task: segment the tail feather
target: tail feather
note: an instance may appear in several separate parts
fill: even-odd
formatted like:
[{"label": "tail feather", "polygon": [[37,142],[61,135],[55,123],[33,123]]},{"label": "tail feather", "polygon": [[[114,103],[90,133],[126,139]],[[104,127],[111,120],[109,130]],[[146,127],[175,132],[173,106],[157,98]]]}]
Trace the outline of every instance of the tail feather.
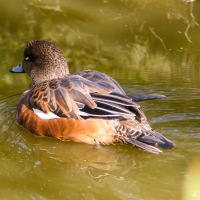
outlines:
[{"label": "tail feather", "polygon": [[126,142],[132,145],[140,148],[149,152],[157,154],[161,153],[163,152],[159,149],[155,147],[148,144],[144,143],[132,138],[128,138],[127,137]]},{"label": "tail feather", "polygon": [[149,130],[148,133],[150,134],[142,138],[140,138],[140,140],[143,139],[143,142],[147,142],[148,144],[148,140],[150,141],[151,139],[154,144],[156,143],[159,147],[160,146],[164,148],[169,148],[169,149],[174,147],[175,145],[172,141],[168,139],[159,133],[153,130]]},{"label": "tail feather", "polygon": [[148,135],[147,136],[136,138],[141,142],[142,142],[153,145],[156,144],[159,146],[163,146],[166,144],[164,142],[158,139]]},{"label": "tail feather", "polygon": [[[156,147],[157,146],[159,146],[165,148],[172,148],[176,145],[174,143],[159,133],[151,129],[151,127],[147,124],[144,126],[138,123],[139,124],[135,123],[133,127],[133,123],[125,123],[122,125],[121,123],[121,127],[124,127],[119,129],[118,130],[119,138],[123,143],[127,143],[133,146],[140,148],[149,152],[157,154],[162,152],[161,150]],[[130,126],[131,124],[132,126],[132,127]]]}]

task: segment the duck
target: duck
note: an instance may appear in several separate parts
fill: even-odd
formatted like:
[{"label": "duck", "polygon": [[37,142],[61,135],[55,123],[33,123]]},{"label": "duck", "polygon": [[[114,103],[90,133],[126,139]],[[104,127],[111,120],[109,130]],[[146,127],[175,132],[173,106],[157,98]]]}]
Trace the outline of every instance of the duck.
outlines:
[{"label": "duck", "polygon": [[22,63],[10,69],[11,73],[26,73],[31,77],[32,82],[28,89],[23,93],[18,102],[15,114],[17,122],[22,126],[37,136],[44,136],[56,138],[65,141],[71,141],[85,143],[92,145],[107,145],[120,143],[130,145],[151,153],[158,154],[163,151],[158,147],[169,149],[173,148],[175,144],[158,132],[153,129],[148,122],[145,115],[137,102],[144,100],[158,99],[163,98],[163,95],[155,94],[131,96],[127,95],[124,90],[116,80],[107,74],[88,69],[79,71],[70,75],[67,62],[62,52],[54,43],[43,40],[35,40],[30,42],[25,46],[24,50]]}]

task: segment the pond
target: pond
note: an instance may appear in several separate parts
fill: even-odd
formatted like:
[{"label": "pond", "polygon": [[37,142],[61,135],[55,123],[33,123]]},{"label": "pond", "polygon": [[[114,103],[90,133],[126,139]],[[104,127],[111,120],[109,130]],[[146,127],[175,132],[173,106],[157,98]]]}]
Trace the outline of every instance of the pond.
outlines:
[{"label": "pond", "polygon": [[[200,85],[200,1],[144,0],[55,0],[21,0],[11,1],[0,1],[1,18],[0,23],[0,62],[1,66],[0,81],[0,193],[1,199],[96,199],[171,200],[200,200]],[[110,75],[118,81],[129,95],[159,93],[165,95],[166,99],[140,102],[140,105],[152,127],[176,143],[176,148],[169,150],[163,149],[163,154],[155,155],[137,149],[127,145],[110,145],[97,149],[90,145],[71,142],[63,142],[55,139],[37,137],[17,124],[14,114],[17,101],[30,84],[30,78],[25,74],[9,74],[9,69],[22,61],[23,49],[27,42],[37,39],[44,39],[53,42],[61,48],[69,64],[71,73],[84,69],[90,69],[97,70]]]}]

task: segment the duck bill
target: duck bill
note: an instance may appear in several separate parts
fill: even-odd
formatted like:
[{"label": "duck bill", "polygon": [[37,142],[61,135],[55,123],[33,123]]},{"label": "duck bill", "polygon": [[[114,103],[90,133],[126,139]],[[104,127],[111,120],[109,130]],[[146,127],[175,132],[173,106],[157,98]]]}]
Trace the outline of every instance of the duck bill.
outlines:
[{"label": "duck bill", "polygon": [[14,67],[9,70],[11,73],[25,73],[24,69],[23,68],[22,64],[20,64]]}]

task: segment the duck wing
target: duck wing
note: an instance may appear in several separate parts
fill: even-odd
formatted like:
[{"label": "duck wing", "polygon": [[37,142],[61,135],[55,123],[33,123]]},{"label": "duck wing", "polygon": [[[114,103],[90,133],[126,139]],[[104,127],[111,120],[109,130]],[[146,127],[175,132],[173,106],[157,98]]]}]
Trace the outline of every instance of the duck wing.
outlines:
[{"label": "duck wing", "polygon": [[[124,90],[122,88],[117,81],[108,75],[97,71],[91,70],[82,70],[76,73],[75,74],[75,75],[79,75],[89,80],[97,83],[108,88],[109,87],[114,93],[126,95]],[[164,95],[158,94],[140,94],[138,95],[127,95],[133,100],[131,101],[137,102],[149,100],[162,99],[166,98],[165,97]]]},{"label": "duck wing", "polygon": [[112,90],[112,92],[125,95],[125,91],[122,88],[117,81],[108,75],[97,71],[91,70],[82,70],[74,74],[85,78],[86,79],[91,81],[108,88]]},{"label": "duck wing", "polygon": [[55,114],[60,117],[64,117],[79,118],[79,109],[80,109],[86,106],[92,109],[98,106],[93,98],[92,99],[91,93],[95,93],[106,94],[112,92],[113,88],[106,85],[98,84],[100,83],[93,82],[82,77],[77,75],[73,75],[60,79],[54,79],[47,81],[42,82],[32,88],[29,92],[30,95],[29,102],[30,107],[41,110],[45,113],[53,112]]},{"label": "duck wing", "polygon": [[124,94],[116,93],[116,89],[111,82],[103,83],[103,77],[100,76],[99,75],[95,82],[92,78],[91,80],[78,75],[73,75],[60,79],[54,79],[47,81],[45,81],[33,87],[30,91],[30,96],[29,101],[30,107],[41,110],[45,113],[51,112],[60,117],[77,118],[81,117],[86,118],[90,117],[109,118],[130,118],[137,117],[143,112],[139,109],[139,105],[132,101],[133,100]]}]

